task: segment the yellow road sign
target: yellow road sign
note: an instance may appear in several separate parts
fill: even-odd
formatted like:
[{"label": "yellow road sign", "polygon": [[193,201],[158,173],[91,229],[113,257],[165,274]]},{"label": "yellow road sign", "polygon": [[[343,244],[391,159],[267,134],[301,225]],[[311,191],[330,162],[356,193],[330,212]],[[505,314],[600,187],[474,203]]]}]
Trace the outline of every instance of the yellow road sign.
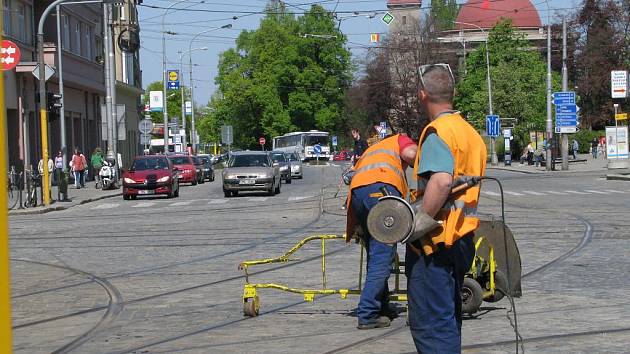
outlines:
[{"label": "yellow road sign", "polygon": [[628,118],[628,113],[619,113],[615,115],[615,119],[618,120],[627,120]]},{"label": "yellow road sign", "polygon": [[178,71],[169,71],[168,74],[168,80],[172,82],[177,81],[178,81],[179,77],[179,75]]}]

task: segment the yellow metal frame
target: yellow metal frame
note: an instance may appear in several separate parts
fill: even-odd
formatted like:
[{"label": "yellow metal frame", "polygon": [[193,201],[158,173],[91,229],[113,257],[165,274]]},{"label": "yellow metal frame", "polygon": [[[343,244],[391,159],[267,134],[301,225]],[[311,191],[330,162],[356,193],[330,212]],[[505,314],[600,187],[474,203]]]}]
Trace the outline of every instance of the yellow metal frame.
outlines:
[{"label": "yellow metal frame", "polygon": [[[316,295],[330,295],[339,294],[342,299],[346,299],[350,295],[360,295],[362,286],[365,247],[361,242],[361,249],[359,273],[359,284],[358,289],[329,289],[327,286],[326,263],[326,241],[335,240],[345,240],[345,235],[325,234],[327,235],[315,235],[304,238],[284,254],[278,257],[255,260],[245,261],[239,264],[239,269],[244,271],[246,281],[243,292],[243,303],[246,305],[251,302],[252,309],[255,311],[253,315],[257,314],[260,306],[260,302],[257,289],[274,289],[291,293],[302,294],[305,301],[310,302],[314,301]],[[278,263],[287,263],[292,261],[291,256],[294,254],[307,243],[320,240],[321,242],[321,251],[322,289],[317,289],[297,288],[275,283],[250,283],[249,274],[248,269],[253,266]],[[400,289],[400,274],[402,274],[401,267],[405,264],[399,260],[397,255],[393,264],[395,276],[395,286],[389,297],[393,301],[407,301],[407,297],[406,290]]]},{"label": "yellow metal frame", "polygon": [[[475,244],[475,257],[472,266],[468,273],[470,275],[475,278],[479,275],[487,272],[489,275],[489,290],[484,290],[483,297],[484,299],[495,294],[496,288],[495,282],[496,264],[496,260],[494,256],[494,247],[483,237],[479,237]],[[487,261],[480,257],[478,251],[482,244],[486,244],[488,251],[488,259]]]}]

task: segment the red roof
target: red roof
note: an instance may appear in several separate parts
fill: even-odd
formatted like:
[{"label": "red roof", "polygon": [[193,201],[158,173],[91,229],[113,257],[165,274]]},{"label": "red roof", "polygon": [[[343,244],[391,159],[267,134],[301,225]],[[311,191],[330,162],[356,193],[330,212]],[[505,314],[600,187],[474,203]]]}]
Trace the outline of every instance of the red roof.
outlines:
[{"label": "red roof", "polygon": [[[484,28],[491,28],[503,18],[510,18],[514,27],[522,28],[529,27],[542,27],[542,25],[538,12],[529,0],[469,0],[461,9],[457,18],[457,22],[464,22],[474,24]],[[471,29],[474,27],[458,24],[457,29]]]},{"label": "red roof", "polygon": [[422,5],[422,1],[420,0],[388,0],[387,3],[387,5],[416,5],[420,6]]}]

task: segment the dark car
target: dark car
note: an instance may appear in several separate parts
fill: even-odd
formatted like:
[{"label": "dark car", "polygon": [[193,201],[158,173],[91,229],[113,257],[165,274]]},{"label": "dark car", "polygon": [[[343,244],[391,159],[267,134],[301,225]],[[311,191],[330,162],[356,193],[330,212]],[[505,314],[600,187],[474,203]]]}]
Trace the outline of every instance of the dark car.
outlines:
[{"label": "dark car", "polygon": [[166,156],[151,155],[149,156],[139,156],[135,157],[130,169],[124,171],[122,176],[123,184],[123,197],[125,200],[134,199],[139,195],[151,195],[164,194],[170,197],[179,197],[179,186],[176,169]]},{"label": "dark car", "polygon": [[281,178],[285,180],[285,183],[289,184],[292,182],[291,171],[291,164],[288,158],[284,152],[280,151],[272,151],[271,154],[274,166],[278,166],[279,170],[280,170]]},{"label": "dark car", "polygon": [[191,156],[192,159],[195,166],[196,174],[198,183],[205,183],[204,164],[204,162],[200,157],[196,156]]},{"label": "dark car", "polygon": [[204,178],[208,179],[211,183],[215,178],[215,174],[213,164],[213,157],[210,155],[197,155],[199,159],[203,160],[203,166]]},{"label": "dark car", "polygon": [[196,168],[192,159],[190,155],[172,155],[167,157],[171,162],[178,170],[178,177],[180,183],[190,183],[193,185],[197,185],[198,182]]}]

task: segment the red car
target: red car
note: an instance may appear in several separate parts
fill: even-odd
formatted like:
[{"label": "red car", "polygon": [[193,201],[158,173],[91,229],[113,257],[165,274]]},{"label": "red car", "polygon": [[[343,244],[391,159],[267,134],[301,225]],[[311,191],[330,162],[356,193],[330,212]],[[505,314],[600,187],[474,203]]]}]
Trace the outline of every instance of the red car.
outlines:
[{"label": "red car", "polygon": [[345,161],[350,159],[350,155],[348,151],[344,150],[336,152],[335,152],[333,156],[333,161]]},{"label": "red car", "polygon": [[123,171],[123,197],[125,200],[134,199],[139,195],[151,195],[164,194],[170,197],[179,197],[179,185],[175,168],[165,156],[152,155],[150,156],[138,156],[134,158],[131,169]]},{"label": "red car", "polygon": [[193,185],[197,185],[198,179],[197,174],[197,170],[192,159],[191,155],[172,155],[168,156],[169,161],[170,160],[174,167],[178,169],[178,177],[180,183],[190,183]]}]

